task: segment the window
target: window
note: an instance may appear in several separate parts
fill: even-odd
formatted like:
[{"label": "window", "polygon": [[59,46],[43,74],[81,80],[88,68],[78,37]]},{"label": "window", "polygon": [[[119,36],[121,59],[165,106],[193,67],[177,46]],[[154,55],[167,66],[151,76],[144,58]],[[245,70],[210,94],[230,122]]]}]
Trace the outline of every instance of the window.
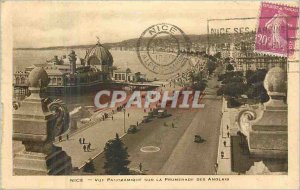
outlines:
[{"label": "window", "polygon": [[55,77],[53,78],[52,79],[52,84],[56,84],[56,82],[57,82]]},{"label": "window", "polygon": [[62,85],[62,78],[59,77],[58,79],[57,77],[57,81],[58,85]]}]

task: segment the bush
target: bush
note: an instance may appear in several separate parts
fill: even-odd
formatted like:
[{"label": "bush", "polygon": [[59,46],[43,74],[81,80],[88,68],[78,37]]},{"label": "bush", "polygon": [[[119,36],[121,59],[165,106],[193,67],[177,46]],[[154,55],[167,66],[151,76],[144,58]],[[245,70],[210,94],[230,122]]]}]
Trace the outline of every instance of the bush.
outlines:
[{"label": "bush", "polygon": [[244,93],[247,88],[247,86],[245,84],[237,82],[231,82],[233,83],[229,83],[223,86],[223,94],[228,96],[235,97],[240,96],[238,95],[244,94]]},{"label": "bush", "polygon": [[232,97],[228,99],[227,106],[228,108],[232,108],[239,107],[241,105],[240,102],[238,102],[234,97],[233,99]]},{"label": "bush", "polygon": [[95,171],[95,167],[92,159],[88,159],[90,160],[84,165],[83,171],[89,173],[93,173]]},{"label": "bush", "polygon": [[228,64],[226,67],[226,71],[233,71],[234,69],[234,68],[232,64]]}]

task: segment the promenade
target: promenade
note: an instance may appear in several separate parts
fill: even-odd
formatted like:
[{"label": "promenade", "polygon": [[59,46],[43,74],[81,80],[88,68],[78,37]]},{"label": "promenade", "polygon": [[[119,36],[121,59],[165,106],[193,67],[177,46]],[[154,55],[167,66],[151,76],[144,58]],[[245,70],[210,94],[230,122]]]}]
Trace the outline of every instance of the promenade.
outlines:
[{"label": "promenade", "polygon": [[[227,106],[227,102],[224,97],[223,99],[222,108],[222,116],[220,130],[219,142],[218,155],[217,161],[218,165],[218,169],[216,173],[217,174],[231,175],[236,173],[232,172],[232,156],[231,151],[232,151],[231,147],[231,143],[230,136],[234,134],[235,135],[238,130],[236,120],[235,122],[235,117],[238,112],[239,109],[232,108],[228,108]],[[224,156],[222,157],[222,151]]]},{"label": "promenade", "polygon": [[[64,136],[63,141],[54,143],[59,146],[72,158],[72,163],[73,167],[82,168],[86,162],[89,158],[93,159],[102,152],[104,148],[107,141],[114,138],[117,132],[121,138],[125,134],[124,127],[124,111],[121,112],[115,112],[113,115],[113,121],[111,117],[107,118],[103,121],[98,121],[93,125],[70,135],[68,141]],[[126,132],[130,125],[136,125],[137,121],[141,124],[144,115],[148,114],[143,112],[145,111],[142,109],[128,108],[130,109],[126,109],[125,118],[125,128]],[[85,145],[87,146],[88,143],[91,143],[91,150],[85,153],[83,149],[83,144],[79,144],[79,138],[85,138]],[[127,116],[129,112],[129,117]]]}]

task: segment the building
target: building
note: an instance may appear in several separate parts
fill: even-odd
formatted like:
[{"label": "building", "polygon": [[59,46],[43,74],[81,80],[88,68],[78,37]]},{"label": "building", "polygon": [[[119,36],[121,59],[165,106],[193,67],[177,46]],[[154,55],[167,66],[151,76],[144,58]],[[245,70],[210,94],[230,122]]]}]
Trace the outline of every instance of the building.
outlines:
[{"label": "building", "polygon": [[37,67],[42,67],[46,71],[49,78],[49,84],[47,88],[47,92],[57,95],[79,93],[92,91],[97,90],[104,88],[107,81],[111,81],[112,75],[113,58],[110,52],[98,42],[95,46],[88,50],[87,51],[85,57],[81,59],[77,59],[76,51],[72,51],[69,55],[68,60],[64,59],[59,60],[56,55],[52,61],[50,61],[43,64],[33,65],[25,69],[25,71],[18,71],[14,73],[14,88],[16,93],[26,91],[28,84],[28,76],[31,70]]},{"label": "building", "polygon": [[285,57],[281,57],[264,55],[259,55],[258,54],[248,57],[240,57],[235,59],[236,61],[236,63],[234,65],[236,71],[241,71],[246,72],[247,70],[251,70],[264,69],[268,70],[274,67],[279,67],[283,69],[285,72],[287,69],[287,60]]},{"label": "building", "polygon": [[132,72],[128,67],[126,70],[122,69],[118,69],[113,71],[113,74],[114,78],[113,76],[114,81],[123,82],[141,82],[141,78],[144,81],[146,81],[146,75],[144,74],[139,73],[141,72],[133,73]]}]

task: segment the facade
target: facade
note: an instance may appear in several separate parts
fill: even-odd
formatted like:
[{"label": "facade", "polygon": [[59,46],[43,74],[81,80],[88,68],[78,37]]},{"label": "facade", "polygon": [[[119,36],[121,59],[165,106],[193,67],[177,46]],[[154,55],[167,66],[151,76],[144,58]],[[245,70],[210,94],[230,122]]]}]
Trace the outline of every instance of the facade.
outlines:
[{"label": "facade", "polygon": [[122,69],[118,69],[113,71],[113,77],[114,81],[123,82],[138,82],[139,79],[145,79],[146,81],[146,76],[145,74],[137,73],[132,73],[132,72],[128,67],[126,70]]},{"label": "facade", "polygon": [[246,72],[244,71],[251,70],[264,69],[268,70],[274,67],[279,67],[283,69],[285,72],[287,69],[287,59],[283,57],[270,56],[262,55],[257,55],[259,56],[244,57],[240,57],[236,59],[236,63],[234,65],[236,71],[241,71]]}]

